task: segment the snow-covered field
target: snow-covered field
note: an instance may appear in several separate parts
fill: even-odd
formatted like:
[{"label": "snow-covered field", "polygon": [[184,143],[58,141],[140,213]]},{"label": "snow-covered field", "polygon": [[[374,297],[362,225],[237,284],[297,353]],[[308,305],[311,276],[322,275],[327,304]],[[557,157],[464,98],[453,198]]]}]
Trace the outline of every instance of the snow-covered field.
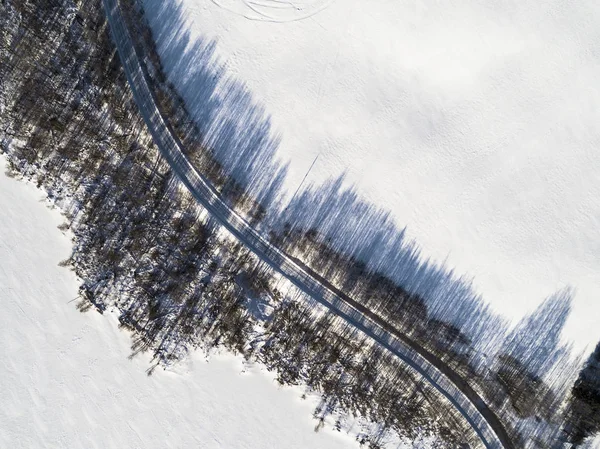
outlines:
[{"label": "snow-covered field", "polygon": [[[271,161],[258,161],[243,175],[250,184],[266,164],[287,165],[282,182],[289,200],[317,158],[303,186],[318,185],[345,174],[343,185],[356,187],[359,195],[378,207],[391,211],[392,217],[422,249],[423,256],[446,265],[473,281],[474,289],[509,319],[518,319],[558,289],[572,285],[576,292],[565,334],[580,349],[600,339],[600,169],[598,165],[598,147],[600,143],[600,53],[600,4],[596,0],[495,2],[490,0],[452,1],[339,0],[263,1],[229,0],[144,0],[168,72],[201,121],[213,112],[204,93],[212,77],[192,75],[214,68],[216,58],[225,66],[226,78],[246,84],[251,99],[232,98],[228,115],[235,114],[236,106],[246,101],[259,106],[258,115],[270,116],[269,138],[256,144]],[[239,116],[238,129],[227,136],[228,151],[243,151],[231,143],[247,141],[248,116]],[[228,91],[224,83],[216,90]]]},{"label": "snow-covered field", "polygon": [[311,417],[314,400],[300,400],[301,390],[290,388],[279,389],[271,377],[253,367],[246,370],[239,359],[225,355],[211,357],[209,364],[197,353],[172,373],[157,369],[151,377],[144,374],[149,365],[148,357],[142,354],[129,361],[130,341],[128,334],[118,329],[116,317],[92,312],[81,314],[70,300],[77,296],[77,281],[73,273],[56,265],[70,254],[70,240],[55,227],[63,222],[59,213],[48,208],[40,191],[29,185],[4,177],[5,161],[0,157],[0,376],[0,447],[13,449],[50,448],[144,448],[324,448],[331,449],[354,446],[353,438],[326,428],[317,433],[313,432],[316,422]]}]

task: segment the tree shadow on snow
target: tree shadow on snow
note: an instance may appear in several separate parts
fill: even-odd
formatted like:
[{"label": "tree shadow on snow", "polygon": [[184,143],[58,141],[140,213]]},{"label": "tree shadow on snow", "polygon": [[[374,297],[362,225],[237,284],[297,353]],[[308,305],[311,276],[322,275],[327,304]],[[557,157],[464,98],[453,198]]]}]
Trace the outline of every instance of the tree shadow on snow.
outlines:
[{"label": "tree shadow on snow", "polygon": [[[560,334],[570,311],[572,290],[560,291],[546,300],[538,309],[512,329],[506,321],[494,313],[472,286],[469,279],[455,272],[444,263],[431,260],[421,253],[417,245],[405,237],[405,230],[394,221],[390,212],[363,199],[354,187],[348,187],[344,175],[320,185],[311,185],[301,191],[287,204],[283,202],[287,165],[276,155],[280,140],[272,125],[269,115],[244,84],[227,74],[227,65],[216,56],[216,41],[201,37],[193,41],[185,25],[186,21],[179,3],[159,0],[144,0],[147,18],[151,26],[167,79],[175,86],[198,130],[204,146],[210,149],[227,174],[264,208],[265,212],[257,227],[265,235],[274,238],[290,253],[297,253],[295,245],[313,235],[335,252],[343,254],[364,271],[385,277],[424,303],[428,322],[450,323],[469,339],[473,348],[469,356],[475,364],[489,364],[503,354],[512,373],[518,372],[520,363],[533,376],[559,375],[557,366],[569,353],[569,348],[560,341]],[[317,260],[312,266],[320,273],[334,274],[336,267]],[[353,291],[359,287],[346,278],[343,291]]]}]

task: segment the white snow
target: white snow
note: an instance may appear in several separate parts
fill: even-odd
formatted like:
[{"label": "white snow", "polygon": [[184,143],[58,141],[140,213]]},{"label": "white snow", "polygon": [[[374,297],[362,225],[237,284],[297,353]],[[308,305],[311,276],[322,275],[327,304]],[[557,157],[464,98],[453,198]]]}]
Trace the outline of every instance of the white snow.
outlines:
[{"label": "white snow", "polygon": [[0,448],[50,448],[133,448],[253,448],[345,448],[355,446],[353,438],[326,428],[317,433],[313,432],[316,422],[311,417],[315,400],[300,400],[301,390],[292,388],[278,388],[272,378],[255,368],[242,375],[243,365],[237,357],[223,355],[211,357],[209,364],[197,353],[174,372],[158,370],[150,377],[144,373],[149,366],[149,357],[142,355],[129,360],[130,340],[127,333],[118,329],[116,317],[109,314],[103,316],[93,311],[82,315],[70,300],[76,297],[78,284],[73,272],[56,264],[70,254],[71,241],[56,228],[63,220],[58,212],[49,210],[40,191],[29,185],[4,177],[5,159],[0,157],[0,341]]},{"label": "white snow", "polygon": [[[515,321],[557,290],[568,285],[575,288],[574,308],[564,334],[581,349],[600,340],[600,171],[598,155],[600,140],[600,33],[600,4],[597,0],[496,2],[491,0],[450,1],[418,0],[256,1],[248,0],[165,0],[180,7],[186,22],[160,35],[159,42],[168,70],[175,68],[173,79],[188,99],[202,86],[186,86],[190,73],[176,71],[183,54],[168,54],[169,33],[189,33],[189,46],[203,39],[217,40],[216,53],[226,65],[228,75],[246,84],[256,102],[272,117],[273,134],[282,138],[275,155],[289,166],[283,185],[291,196],[316,156],[320,158],[306,180],[317,185],[345,173],[345,184],[357,187],[360,194],[380,207],[391,210],[397,223],[422,247],[424,256],[446,263],[458,273],[474,280],[474,286],[494,308]],[[165,17],[151,17],[163,0],[144,0],[155,30],[164,32]]]}]

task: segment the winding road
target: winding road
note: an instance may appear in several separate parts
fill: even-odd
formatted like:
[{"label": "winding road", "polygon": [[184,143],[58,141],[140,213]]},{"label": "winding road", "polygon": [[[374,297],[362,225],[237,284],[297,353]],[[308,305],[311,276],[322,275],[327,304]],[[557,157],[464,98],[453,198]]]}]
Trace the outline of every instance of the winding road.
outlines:
[{"label": "winding road", "polygon": [[136,102],[156,145],[174,172],[200,204],[236,238],[260,258],[305,293],[373,339],[400,359],[426,380],[456,408],[468,422],[488,449],[515,449],[506,430],[499,419],[475,390],[439,358],[413,341],[362,305],[345,294],[300,261],[287,255],[259,234],[255,229],[224,202],[208,180],[196,170],[185,156],[180,143],[174,135],[160,111],[119,7],[118,0],[103,0],[108,22],[125,72]]}]

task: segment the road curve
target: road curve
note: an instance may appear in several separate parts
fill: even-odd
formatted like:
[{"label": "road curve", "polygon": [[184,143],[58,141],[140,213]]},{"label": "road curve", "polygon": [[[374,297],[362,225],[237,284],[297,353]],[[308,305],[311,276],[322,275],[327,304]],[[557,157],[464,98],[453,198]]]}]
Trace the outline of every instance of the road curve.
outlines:
[{"label": "road curve", "polygon": [[477,393],[456,373],[439,358],[398,331],[365,307],[345,294],[300,261],[285,254],[262,236],[246,221],[225,203],[214,188],[191,164],[185,156],[180,143],[161,114],[119,7],[118,0],[103,0],[109,26],[136,103],[158,148],[174,172],[200,204],[236,238],[275,270],[283,275],[298,288],[353,325],[403,361],[423,377],[454,406],[468,422],[488,449],[515,449],[506,430],[498,418]]}]

